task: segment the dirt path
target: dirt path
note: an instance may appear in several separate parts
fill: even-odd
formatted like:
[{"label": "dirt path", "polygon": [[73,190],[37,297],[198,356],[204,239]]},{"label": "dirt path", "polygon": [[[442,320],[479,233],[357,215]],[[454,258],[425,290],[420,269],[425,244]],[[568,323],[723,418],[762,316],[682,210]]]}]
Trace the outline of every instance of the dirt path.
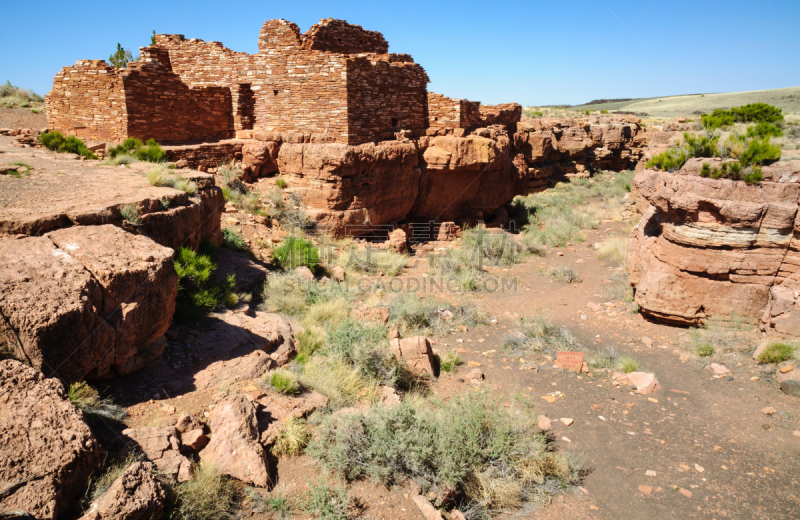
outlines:
[{"label": "dirt path", "polygon": [[[798,518],[800,507],[800,438],[792,433],[800,428],[800,400],[784,395],[774,384],[749,379],[762,370],[747,357],[728,364],[732,374],[715,378],[701,361],[682,358],[677,341],[682,329],[649,323],[620,304],[592,312],[587,303],[603,304],[603,280],[611,277],[612,270],[598,264],[590,244],[603,238],[603,232],[589,232],[587,243],[563,250],[563,258],[551,253],[545,258],[531,260],[511,270],[519,279],[519,294],[486,294],[478,300],[498,317],[498,325],[442,340],[450,345],[463,345],[471,353],[462,355],[464,361],[481,363],[488,382],[507,394],[519,390],[536,399],[536,411],[553,419],[553,434],[559,447],[584,454],[589,472],[582,486],[586,492],[545,509],[537,515],[546,518],[621,518],[632,514],[647,518]],[[608,372],[593,371],[593,376],[571,374],[544,364],[535,373],[500,351],[506,332],[514,328],[516,314],[533,314],[538,310],[545,310],[554,322],[568,326],[582,344],[598,351],[610,346],[641,361],[643,370],[655,373],[663,388],[650,396],[634,395],[627,386],[616,387]],[[540,266],[550,267],[569,264],[573,266],[584,282],[572,285],[548,280],[539,273]],[[778,410],[774,416],[764,415],[761,410],[769,405]],[[655,489],[650,495],[638,491],[640,484]],[[558,421],[561,417],[575,419],[569,428]],[[552,404],[541,397],[560,392]],[[542,356],[524,356],[526,361],[541,362]],[[652,338],[652,347],[647,347],[642,338]],[[681,493],[680,488],[692,494],[690,498]],[[498,354],[480,354],[495,349]]]}]

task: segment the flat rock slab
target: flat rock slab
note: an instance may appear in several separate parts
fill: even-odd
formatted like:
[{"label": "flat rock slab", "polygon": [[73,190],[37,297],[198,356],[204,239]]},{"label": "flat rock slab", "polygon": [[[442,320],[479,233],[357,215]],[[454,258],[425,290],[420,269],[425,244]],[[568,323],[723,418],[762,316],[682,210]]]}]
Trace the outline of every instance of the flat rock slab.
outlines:
[{"label": "flat rock slab", "polygon": [[2,499],[3,511],[25,510],[36,518],[48,520],[67,517],[68,508],[78,502],[83,494],[87,480],[101,468],[105,455],[83,418],[82,413],[68,400],[63,385],[56,379],[45,379],[42,373],[14,360],[0,361],[0,467],[0,482],[4,488],[20,479],[28,478],[40,472],[41,476],[27,482]]},{"label": "flat rock slab", "polygon": [[269,272],[267,268],[245,256],[225,248],[219,248],[217,256],[217,262],[218,266],[212,276],[219,283],[223,282],[229,274],[234,274],[236,278],[236,283],[234,289],[237,292],[249,292],[257,289],[261,289]]}]

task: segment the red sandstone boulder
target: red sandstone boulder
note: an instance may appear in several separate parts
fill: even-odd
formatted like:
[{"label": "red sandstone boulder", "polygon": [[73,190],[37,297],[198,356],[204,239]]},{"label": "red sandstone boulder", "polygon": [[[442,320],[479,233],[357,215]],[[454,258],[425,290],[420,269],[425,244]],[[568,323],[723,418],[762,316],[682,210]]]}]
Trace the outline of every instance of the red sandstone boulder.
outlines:
[{"label": "red sandstone boulder", "polygon": [[426,373],[431,376],[436,376],[435,368],[435,361],[432,348],[428,339],[421,336],[407,338],[390,340],[390,344],[394,355],[398,360],[403,362],[413,371],[419,374]]},{"label": "red sandstone boulder", "polygon": [[259,442],[258,423],[256,417],[256,411],[252,403],[243,395],[236,395],[227,398],[217,404],[209,416],[209,427],[211,431],[211,441],[200,453],[200,461],[212,463],[223,473],[244,482],[260,487],[266,487],[270,482],[265,450]]},{"label": "red sandstone boulder", "polygon": [[278,156],[278,152],[280,147],[278,143],[270,141],[266,142],[262,141],[254,140],[245,143],[242,147],[242,161],[244,166],[243,171],[242,180],[246,182],[254,182],[259,176],[278,171],[276,160]]},{"label": "red sandstone boulder", "polygon": [[269,446],[274,442],[283,424],[290,418],[301,418],[306,417],[316,410],[324,408],[328,403],[328,397],[312,390],[303,392],[294,396],[287,396],[273,392],[269,392],[258,399],[255,404],[257,408],[258,426],[260,432],[260,441],[262,445]]},{"label": "red sandstone boulder", "polygon": [[87,512],[78,520],[157,520],[161,518],[164,511],[166,500],[166,491],[156,475],[153,464],[148,462],[137,462],[128,467],[112,484],[105,493],[93,502]]},{"label": "red sandstone boulder", "polygon": [[102,467],[104,452],[85,423],[82,414],[67,398],[63,385],[56,379],[46,379],[42,373],[14,360],[0,361],[0,481],[5,487],[23,479],[41,474],[2,497],[2,508],[7,511],[24,510],[38,519],[64,518],[84,493],[88,479]]},{"label": "red sandstone boulder", "polygon": [[174,427],[159,428],[141,427],[122,430],[122,435],[128,437],[140,448],[147,458],[157,466],[159,470],[180,482],[191,480],[194,474],[192,462],[180,453],[180,436]]}]

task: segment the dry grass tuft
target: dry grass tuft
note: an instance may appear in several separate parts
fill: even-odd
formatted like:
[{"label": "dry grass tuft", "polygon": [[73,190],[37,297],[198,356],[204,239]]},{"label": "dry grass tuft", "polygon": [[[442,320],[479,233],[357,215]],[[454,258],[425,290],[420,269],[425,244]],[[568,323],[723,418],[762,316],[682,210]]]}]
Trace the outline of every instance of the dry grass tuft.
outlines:
[{"label": "dry grass tuft", "polygon": [[613,266],[620,266],[625,264],[628,242],[628,238],[624,236],[612,236],[604,240],[597,245],[596,252],[598,259],[607,262]]},{"label": "dry grass tuft", "polygon": [[201,462],[195,469],[195,475],[193,480],[182,483],[175,487],[177,507],[170,518],[178,520],[226,520],[235,518],[236,508],[240,498],[238,488],[233,480],[221,474],[218,469],[209,463]]},{"label": "dry grass tuft", "polygon": [[306,363],[302,372],[299,377],[300,383],[305,387],[310,388],[327,396],[335,406],[342,407],[351,406],[361,400],[374,401],[377,395],[377,382],[369,379],[363,375],[359,367],[352,366],[340,359],[331,359],[320,357],[311,357]]},{"label": "dry grass tuft", "polygon": [[293,457],[298,456],[303,453],[311,438],[310,431],[305,421],[292,417],[284,422],[279,432],[271,451],[277,456],[288,456]]}]

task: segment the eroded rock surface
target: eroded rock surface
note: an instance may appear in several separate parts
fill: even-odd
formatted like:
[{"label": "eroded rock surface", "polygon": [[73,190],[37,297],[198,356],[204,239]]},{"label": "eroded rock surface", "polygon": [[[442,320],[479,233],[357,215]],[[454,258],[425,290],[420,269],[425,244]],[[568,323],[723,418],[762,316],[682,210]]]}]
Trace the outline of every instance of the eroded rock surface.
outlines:
[{"label": "eroded rock surface", "polygon": [[259,433],[255,407],[244,395],[236,395],[227,398],[218,403],[210,414],[208,425],[211,431],[211,441],[200,453],[200,460],[214,464],[223,473],[244,482],[265,488],[270,482],[270,478],[266,458],[266,453],[259,441]]},{"label": "eroded rock surface", "polygon": [[192,479],[194,472],[192,462],[179,452],[181,447],[179,432],[173,427],[158,428],[146,427],[130,428],[122,431],[122,435],[128,437],[138,446],[148,459],[154,463],[160,471],[182,482]]},{"label": "eroded rock surface", "polygon": [[172,264],[172,251],[141,235],[132,235],[113,225],[77,226],[54,231],[42,237],[0,238],[0,337],[13,348],[16,355],[49,375],[56,375],[68,382],[92,378],[102,378],[131,373],[159,356],[165,345],[162,336],[171,323],[177,289],[177,277]]},{"label": "eroded rock surface", "polygon": [[156,475],[154,465],[149,462],[137,462],[128,467],[112,484],[105,493],[92,503],[89,509],[80,520],[156,520],[162,517],[166,501],[166,491]]},{"label": "eroded rock surface", "polygon": [[651,206],[630,236],[627,264],[631,284],[636,288],[636,302],[646,315],[667,321],[694,324],[710,316],[735,313],[748,318],[760,318],[767,331],[800,336],[800,312],[795,310],[800,288],[800,244],[796,236],[800,228],[796,222],[800,184],[800,161],[786,161],[762,168],[765,180],[757,185],[749,185],[741,181],[705,178],[698,175],[704,162],[718,166],[719,159],[692,159],[676,173],[647,170],[637,173],[634,182],[640,194]]},{"label": "eroded rock surface", "polygon": [[63,518],[71,507],[75,505],[84,492],[88,479],[102,466],[105,454],[84,421],[82,414],[67,398],[63,385],[56,379],[46,379],[42,373],[14,360],[0,361],[0,481],[5,485],[42,473],[2,498],[2,510],[24,510],[38,519],[50,519]]}]

